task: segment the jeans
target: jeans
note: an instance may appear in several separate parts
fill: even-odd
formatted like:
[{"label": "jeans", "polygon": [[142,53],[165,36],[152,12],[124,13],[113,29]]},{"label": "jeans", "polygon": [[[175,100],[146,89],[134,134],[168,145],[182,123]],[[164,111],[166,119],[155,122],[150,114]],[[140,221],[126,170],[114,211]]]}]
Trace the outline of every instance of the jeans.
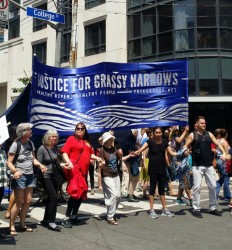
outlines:
[{"label": "jeans", "polygon": [[216,191],[217,197],[218,197],[220,190],[223,184],[223,187],[224,199],[231,199],[231,194],[229,186],[229,182],[230,178],[226,172],[225,171],[225,165],[226,163],[220,159],[218,159],[217,162],[217,168],[220,174],[220,177],[216,183]]}]

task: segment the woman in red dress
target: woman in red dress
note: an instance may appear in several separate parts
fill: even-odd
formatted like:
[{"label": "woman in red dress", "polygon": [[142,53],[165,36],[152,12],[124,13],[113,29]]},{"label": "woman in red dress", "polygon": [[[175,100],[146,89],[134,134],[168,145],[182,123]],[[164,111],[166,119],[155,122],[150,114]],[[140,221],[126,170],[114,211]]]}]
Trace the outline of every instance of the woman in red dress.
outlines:
[{"label": "woman in red dress", "polygon": [[88,188],[86,181],[86,176],[89,170],[90,160],[95,160],[101,163],[101,158],[94,155],[94,150],[90,143],[88,133],[85,124],[80,122],[76,126],[74,134],[67,139],[65,144],[62,149],[62,153],[65,164],[63,165],[66,178],[68,182],[67,191],[70,196],[67,207],[66,213],[66,217],[62,223],[63,226],[67,228],[71,228],[72,224],[76,224],[80,223],[77,217],[77,213],[81,204],[83,200],[87,198],[87,194]]}]

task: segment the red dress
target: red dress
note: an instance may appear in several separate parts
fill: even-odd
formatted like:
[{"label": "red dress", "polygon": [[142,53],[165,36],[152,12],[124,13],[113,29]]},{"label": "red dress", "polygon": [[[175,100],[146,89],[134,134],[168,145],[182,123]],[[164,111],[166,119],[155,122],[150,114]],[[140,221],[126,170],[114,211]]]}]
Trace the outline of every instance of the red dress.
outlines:
[{"label": "red dress", "polygon": [[68,156],[73,165],[73,169],[64,169],[65,175],[68,182],[67,191],[70,196],[76,199],[83,198],[81,199],[85,199],[87,198],[87,194],[88,188],[86,181],[86,176],[88,172],[90,163],[91,154],[94,154],[94,151],[92,147],[88,142],[84,140],[78,139],[77,140],[75,136],[70,136],[66,141],[66,142],[61,151],[63,153],[67,153]]}]

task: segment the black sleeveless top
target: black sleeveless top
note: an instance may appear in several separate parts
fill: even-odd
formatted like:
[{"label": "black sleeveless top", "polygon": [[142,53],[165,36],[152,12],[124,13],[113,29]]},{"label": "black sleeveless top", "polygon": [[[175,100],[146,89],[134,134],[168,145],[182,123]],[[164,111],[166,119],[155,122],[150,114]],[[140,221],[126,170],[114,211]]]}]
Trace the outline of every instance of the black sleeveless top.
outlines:
[{"label": "black sleeveless top", "polygon": [[195,166],[203,166],[208,167],[212,166],[213,156],[211,150],[211,139],[208,131],[204,131],[203,135],[200,134],[195,131],[194,130],[193,135],[194,137],[192,145],[192,165]]}]

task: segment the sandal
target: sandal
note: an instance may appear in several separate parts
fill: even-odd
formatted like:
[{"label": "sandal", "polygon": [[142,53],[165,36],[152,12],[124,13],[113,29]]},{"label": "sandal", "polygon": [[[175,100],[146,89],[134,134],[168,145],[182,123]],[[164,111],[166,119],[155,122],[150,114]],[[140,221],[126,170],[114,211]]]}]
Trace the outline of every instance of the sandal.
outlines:
[{"label": "sandal", "polygon": [[19,228],[19,231],[22,232],[33,232],[33,229],[29,227],[26,226],[22,228]]},{"label": "sandal", "polygon": [[108,224],[113,225],[118,225],[117,221],[113,220],[115,219],[109,219],[111,220],[107,220]]},{"label": "sandal", "polygon": [[230,203],[229,202],[228,207],[232,208],[232,203]]},{"label": "sandal", "polygon": [[10,230],[10,236],[13,237],[17,236],[17,232],[14,230]]},{"label": "sandal", "polygon": [[10,219],[10,214],[8,214],[6,213],[4,218],[6,219]]}]

